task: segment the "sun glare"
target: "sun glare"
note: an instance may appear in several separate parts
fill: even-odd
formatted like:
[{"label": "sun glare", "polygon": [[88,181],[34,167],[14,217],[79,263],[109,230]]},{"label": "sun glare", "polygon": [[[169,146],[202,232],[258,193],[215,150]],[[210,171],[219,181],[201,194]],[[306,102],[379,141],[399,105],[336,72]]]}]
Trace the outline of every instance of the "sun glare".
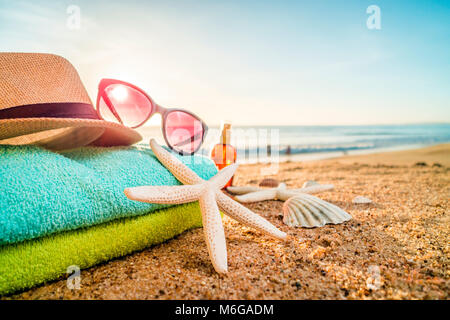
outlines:
[{"label": "sun glare", "polygon": [[111,95],[115,101],[120,102],[122,102],[126,100],[128,96],[128,90],[122,86],[115,86],[111,92]]}]

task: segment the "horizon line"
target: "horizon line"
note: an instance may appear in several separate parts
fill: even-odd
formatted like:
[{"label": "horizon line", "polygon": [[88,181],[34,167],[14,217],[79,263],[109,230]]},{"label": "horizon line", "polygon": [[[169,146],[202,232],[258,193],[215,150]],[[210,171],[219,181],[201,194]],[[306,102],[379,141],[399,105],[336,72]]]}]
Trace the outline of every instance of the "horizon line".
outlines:
[{"label": "horizon line", "polygon": [[[400,123],[390,123],[368,124],[309,124],[236,124],[230,123],[235,127],[332,127],[330,126],[339,127],[364,126],[398,126],[429,125],[450,125],[450,121],[445,122],[422,122]],[[151,124],[153,125],[143,125],[141,128],[161,127],[160,123],[159,125]],[[208,124],[209,127],[220,127],[222,124]]]}]

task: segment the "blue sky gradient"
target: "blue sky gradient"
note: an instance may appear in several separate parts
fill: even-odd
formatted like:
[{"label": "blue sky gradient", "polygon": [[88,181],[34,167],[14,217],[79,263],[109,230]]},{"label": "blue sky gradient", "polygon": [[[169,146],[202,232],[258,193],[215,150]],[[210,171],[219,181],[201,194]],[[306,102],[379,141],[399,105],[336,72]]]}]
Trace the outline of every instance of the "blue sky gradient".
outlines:
[{"label": "blue sky gradient", "polygon": [[[101,78],[109,77],[131,82],[147,91],[157,102],[165,106],[188,108],[213,125],[224,119],[232,120],[234,124],[253,125],[281,125],[372,124],[450,122],[450,1],[170,1],[20,1],[0,0],[0,51],[48,52],[62,55],[70,60],[78,70],[93,100],[96,96],[97,85]],[[381,10],[381,30],[369,30],[366,25],[368,5],[378,5]],[[78,5],[81,10],[81,28],[75,31],[66,27],[68,5]]]}]

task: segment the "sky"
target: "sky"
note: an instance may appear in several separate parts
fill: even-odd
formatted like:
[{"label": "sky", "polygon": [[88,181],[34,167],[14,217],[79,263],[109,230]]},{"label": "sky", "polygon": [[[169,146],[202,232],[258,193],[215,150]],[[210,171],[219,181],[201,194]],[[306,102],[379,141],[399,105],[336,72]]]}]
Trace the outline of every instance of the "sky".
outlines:
[{"label": "sky", "polygon": [[[93,101],[96,99],[98,82],[103,78],[113,78],[130,82],[143,89],[158,103],[167,107],[185,108],[197,114],[209,125],[215,125],[226,119],[236,125],[308,125],[387,124],[450,122],[450,1],[244,1],[95,1],[91,0],[47,1],[0,0],[0,51],[55,53],[67,58],[77,69]],[[381,16],[379,29],[369,29],[366,22],[372,14],[365,12],[370,5],[379,6]],[[80,8],[79,28],[74,28],[74,17],[71,4]],[[157,124],[161,120],[156,117],[147,124]]]}]

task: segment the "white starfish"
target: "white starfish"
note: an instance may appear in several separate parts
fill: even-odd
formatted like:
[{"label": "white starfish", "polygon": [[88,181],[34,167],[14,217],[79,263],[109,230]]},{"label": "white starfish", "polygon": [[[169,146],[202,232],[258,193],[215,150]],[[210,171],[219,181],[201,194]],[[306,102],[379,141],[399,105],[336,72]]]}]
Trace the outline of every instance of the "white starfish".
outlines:
[{"label": "white starfish", "polygon": [[271,188],[264,188],[249,186],[245,186],[241,187],[237,186],[233,187],[233,186],[227,188],[228,192],[239,195],[234,198],[242,203],[250,203],[259,201],[270,200],[280,200],[285,201],[292,197],[307,193],[312,194],[333,189],[335,187],[332,185],[324,185],[318,184],[307,187],[300,188],[296,189],[287,189],[285,183],[280,183],[279,187]]},{"label": "white starfish", "polygon": [[155,140],[151,138],[150,145],[158,160],[184,185],[180,186],[143,186],[124,189],[125,195],[130,199],[144,202],[164,204],[178,204],[199,201],[202,217],[204,233],[210,258],[215,269],[219,273],[226,273],[228,269],[227,264],[227,258],[226,241],[219,209],[232,218],[273,237],[283,240],[287,237],[286,233],[279,230],[269,222],[224,194],[221,190],[234,174],[239,165],[235,164],[226,167],[208,181],[204,180],[179,160],[157,144]]}]

